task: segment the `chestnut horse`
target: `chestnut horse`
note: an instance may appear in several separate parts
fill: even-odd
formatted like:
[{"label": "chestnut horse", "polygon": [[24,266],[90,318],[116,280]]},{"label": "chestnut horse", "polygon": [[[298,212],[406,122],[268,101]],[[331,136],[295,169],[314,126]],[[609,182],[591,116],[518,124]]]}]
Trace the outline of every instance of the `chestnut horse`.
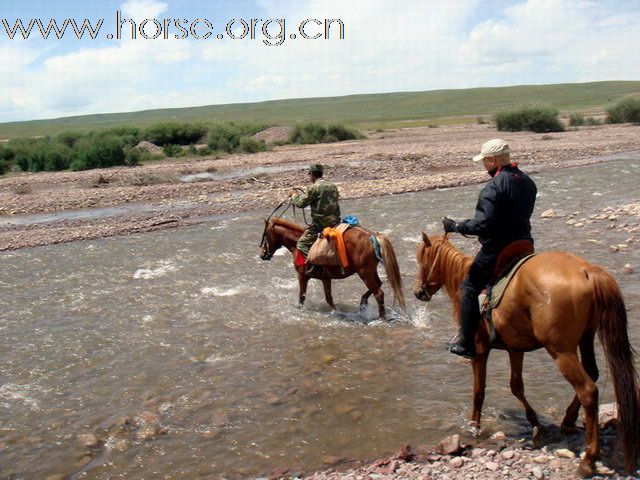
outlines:
[{"label": "chestnut horse", "polygon": [[[326,301],[332,310],[336,309],[332,296],[331,287],[331,279],[343,279],[357,273],[368,289],[361,299],[360,304],[361,310],[365,308],[369,297],[373,294],[378,304],[380,317],[385,319],[384,294],[381,288],[382,282],[378,275],[377,270],[378,261],[370,238],[373,234],[359,227],[347,229],[343,236],[345,241],[349,266],[343,269],[338,266],[325,267],[330,277],[322,279]],[[260,256],[264,260],[270,260],[279,248],[284,247],[291,251],[295,260],[297,251],[296,245],[305,228],[299,225],[278,218],[265,221],[265,228],[260,246],[261,250]],[[381,247],[383,261],[394,296],[394,300],[406,312],[405,304],[400,273],[394,249],[388,238],[381,234],[375,234]],[[299,285],[299,307],[304,304],[308,282],[311,277],[305,273],[305,266],[295,266]]]},{"label": "chestnut horse", "polygon": [[[634,364],[634,351],[629,342],[627,330],[627,316],[621,292],[614,278],[600,267],[593,265],[578,257],[564,252],[549,252],[536,255],[521,266],[511,281],[500,304],[492,313],[494,328],[508,350],[511,367],[511,390],[525,408],[527,418],[534,428],[534,436],[542,429],[537,416],[525,397],[522,370],[524,353],[544,347],[556,363],[558,368],[577,393],[567,409],[560,429],[565,433],[575,431],[580,405],[584,408],[586,428],[586,454],[577,471],[584,476],[594,475],[594,463],[600,452],[598,433],[598,390],[596,384],[598,373],[594,351],[594,335],[598,334],[611,371],[618,408],[618,423],[625,466],[629,471],[635,470],[640,450],[640,396]],[[414,293],[418,299],[428,301],[443,285],[453,304],[454,318],[459,321],[460,307],[459,288],[473,260],[461,252],[443,236],[430,238],[423,232],[423,242],[419,245],[417,256],[419,266]],[[474,377],[472,423],[479,427],[486,382],[486,364],[491,347],[487,323],[482,322],[476,337],[477,356],[471,361]],[[576,355],[579,348],[581,359]]]}]

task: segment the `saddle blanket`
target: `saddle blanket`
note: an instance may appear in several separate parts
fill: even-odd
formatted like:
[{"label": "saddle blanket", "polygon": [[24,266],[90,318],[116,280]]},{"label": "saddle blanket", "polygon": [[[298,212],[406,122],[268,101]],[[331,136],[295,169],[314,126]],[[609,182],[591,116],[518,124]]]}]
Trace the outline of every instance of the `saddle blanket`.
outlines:
[{"label": "saddle blanket", "polygon": [[349,263],[346,251],[346,246],[343,236],[344,232],[351,227],[349,224],[343,223],[334,228],[328,227],[324,229],[321,237],[314,243],[309,252],[307,259],[308,263],[327,266],[331,265],[348,267]]},{"label": "saddle blanket", "polygon": [[491,310],[498,307],[510,282],[521,266],[536,255],[532,254],[526,256],[516,263],[506,275],[501,278],[491,287],[484,304],[484,310]]}]

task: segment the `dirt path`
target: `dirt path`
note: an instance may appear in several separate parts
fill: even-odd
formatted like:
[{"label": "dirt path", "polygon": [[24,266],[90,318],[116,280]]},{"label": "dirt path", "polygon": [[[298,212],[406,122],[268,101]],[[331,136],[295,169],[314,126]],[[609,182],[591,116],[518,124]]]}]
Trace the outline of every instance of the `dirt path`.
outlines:
[{"label": "dirt path", "polygon": [[[470,160],[484,141],[499,136],[510,142],[514,158],[528,173],[594,163],[594,157],[630,151],[640,151],[640,127],[628,125],[591,127],[560,133],[546,134],[497,132],[487,125],[465,125],[434,128],[419,128],[371,133],[367,140],[317,145],[276,147],[272,151],[251,155],[233,155],[218,159],[208,158],[155,163],[135,168],[118,168],[80,172],[63,172],[13,175],[0,179],[0,251],[169,228],[202,221],[211,216],[272,207],[283,199],[292,186],[305,186],[304,164],[322,163],[328,166],[327,177],[336,181],[344,198],[360,198],[484,182],[487,175]],[[87,213],[79,210],[124,207],[116,211]],[[183,175],[209,175],[188,183],[180,179]],[[50,218],[32,219],[23,215],[52,213]]]}]

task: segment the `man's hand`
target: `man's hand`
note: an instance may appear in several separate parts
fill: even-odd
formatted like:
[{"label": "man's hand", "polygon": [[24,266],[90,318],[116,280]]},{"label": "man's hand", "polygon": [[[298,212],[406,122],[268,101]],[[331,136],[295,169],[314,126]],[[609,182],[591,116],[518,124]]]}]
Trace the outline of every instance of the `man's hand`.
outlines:
[{"label": "man's hand", "polygon": [[298,195],[298,192],[296,190],[292,190],[289,192],[289,196],[291,197],[295,197],[294,196]]},{"label": "man's hand", "polygon": [[457,224],[454,220],[447,217],[444,217],[442,221],[443,226],[445,233],[452,233],[457,231]]}]

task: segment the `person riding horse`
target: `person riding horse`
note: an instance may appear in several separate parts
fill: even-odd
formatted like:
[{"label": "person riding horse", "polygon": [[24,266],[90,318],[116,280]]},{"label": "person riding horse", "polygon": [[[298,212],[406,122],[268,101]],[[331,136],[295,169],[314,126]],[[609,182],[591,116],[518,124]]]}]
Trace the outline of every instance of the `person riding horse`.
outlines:
[{"label": "person riding horse", "polygon": [[[339,193],[336,186],[323,178],[324,169],[321,164],[311,165],[308,171],[308,179],[312,184],[304,195],[294,191],[291,198],[293,205],[299,208],[310,206],[311,210],[312,223],[297,242],[298,253],[305,258],[296,259],[296,263],[302,264],[306,259],[312,246],[326,227],[334,227],[340,223],[341,217],[339,202]],[[313,265],[306,265],[307,273],[312,273]]]},{"label": "person riding horse", "polygon": [[509,145],[503,139],[495,139],[487,142],[482,146],[481,153],[473,158],[474,163],[482,161],[486,170],[492,178],[479,193],[474,219],[457,222],[445,216],[442,221],[445,233],[456,232],[466,236],[477,236],[482,246],[460,288],[461,303],[459,332],[457,340],[449,345],[449,352],[468,358],[475,357],[475,336],[480,320],[478,297],[480,293],[491,281],[496,263],[501,252],[511,243],[520,240],[527,240],[533,243],[530,220],[535,204],[537,188],[532,179],[518,168],[517,164],[511,162]]}]

